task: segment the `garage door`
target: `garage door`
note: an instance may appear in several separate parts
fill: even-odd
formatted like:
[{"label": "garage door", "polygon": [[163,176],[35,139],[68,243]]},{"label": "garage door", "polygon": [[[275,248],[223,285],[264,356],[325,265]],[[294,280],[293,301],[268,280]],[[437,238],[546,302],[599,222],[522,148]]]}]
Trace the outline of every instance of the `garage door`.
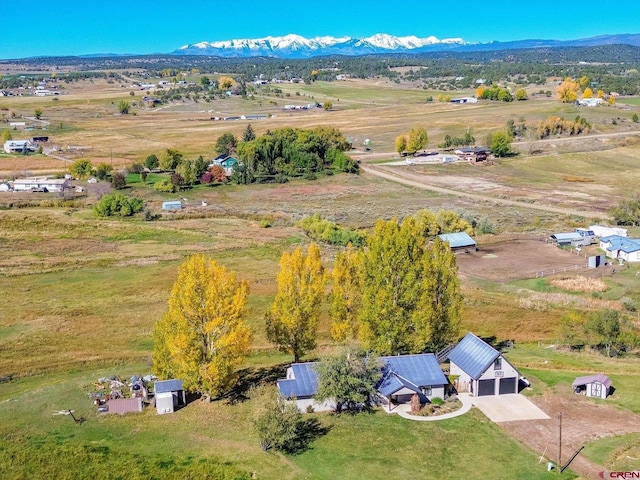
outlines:
[{"label": "garage door", "polygon": [[480,380],[478,388],[478,396],[482,396],[493,395],[495,394],[495,379],[490,379],[486,380]]},{"label": "garage door", "polygon": [[516,377],[510,378],[504,378],[500,379],[499,388],[499,394],[507,394],[516,393]]}]

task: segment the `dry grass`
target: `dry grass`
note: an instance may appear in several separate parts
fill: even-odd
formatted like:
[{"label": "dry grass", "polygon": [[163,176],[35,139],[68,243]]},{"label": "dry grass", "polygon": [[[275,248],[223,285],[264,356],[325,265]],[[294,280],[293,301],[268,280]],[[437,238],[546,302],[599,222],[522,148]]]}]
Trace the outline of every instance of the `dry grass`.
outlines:
[{"label": "dry grass", "polygon": [[595,292],[604,292],[609,288],[601,278],[592,278],[581,275],[576,276],[568,276],[552,278],[549,283],[555,287],[574,292],[584,292],[588,293]]}]

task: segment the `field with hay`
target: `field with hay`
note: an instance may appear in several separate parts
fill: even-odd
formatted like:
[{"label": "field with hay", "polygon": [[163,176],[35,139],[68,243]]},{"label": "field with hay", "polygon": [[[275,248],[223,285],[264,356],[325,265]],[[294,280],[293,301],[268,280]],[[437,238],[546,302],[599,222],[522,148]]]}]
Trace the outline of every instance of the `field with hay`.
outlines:
[{"label": "field with hay", "polygon": [[[483,167],[468,164],[399,167],[452,190],[482,194],[482,200],[403,185],[368,174],[330,174],[313,181],[294,179],[286,184],[200,186],[174,194],[158,193],[151,185],[165,174],[155,173],[145,182],[130,173],[125,193],[142,199],[154,219],[98,219],[91,210],[101,191],[81,181],[84,191],[64,199],[56,194],[0,192],[0,439],[0,478],[92,478],[109,470],[131,478],[259,478],[263,479],[386,478],[389,473],[421,474],[421,478],[484,478],[545,478],[549,475],[538,457],[543,453],[511,437],[476,411],[447,422],[412,422],[381,412],[359,415],[306,415],[310,447],[294,456],[262,451],[250,421],[249,387],[283,377],[291,358],[278,352],[266,339],[264,315],[276,292],[276,276],[281,253],[310,242],[296,221],[315,212],[346,227],[370,229],[378,219],[402,218],[423,209],[448,209],[491,224],[494,232],[478,237],[479,252],[458,256],[464,299],[462,333],[470,331],[497,342],[515,341],[506,357],[533,379],[532,395],[558,393],[576,373],[609,372],[618,386],[611,404],[637,414],[637,357],[610,359],[592,351],[574,352],[558,348],[561,317],[576,311],[586,314],[608,308],[623,312],[638,324],[632,307],[640,304],[639,270],[635,265],[591,272],[581,268],[558,276],[535,278],[537,271],[577,265],[578,257],[540,241],[551,233],[589,225],[593,219],[528,208],[532,203],[543,206],[568,205],[578,210],[607,212],[637,186],[638,135],[629,119],[633,111],[604,107],[580,111],[603,137],[521,141],[516,146],[520,154]],[[142,93],[97,80],[72,83],[58,99],[28,97],[2,98],[0,106],[6,117],[29,118],[37,107],[44,111],[36,131],[49,134],[52,155],[0,155],[0,178],[66,173],[72,161],[82,157],[122,168],[172,147],[188,158],[212,158],[216,138],[228,131],[240,136],[249,122],[210,120],[214,116],[266,113],[271,117],[250,123],[258,135],[280,127],[334,126],[355,140],[353,153],[365,162],[398,160],[393,139],[417,123],[429,131],[429,149],[435,149],[447,134],[461,136],[469,129],[481,144],[485,135],[512,120],[534,123],[552,114],[574,118],[579,109],[547,98],[507,104],[488,102],[468,106],[426,101],[427,91],[382,80],[283,84],[280,96],[258,90],[253,99],[221,98],[208,103],[181,102],[156,108],[137,107],[128,116],[116,113],[119,101],[138,102]],[[250,282],[251,354],[242,369],[240,385],[231,395],[208,404],[195,401],[175,414],[158,416],[151,407],[139,415],[100,416],[86,394],[95,380],[104,376],[150,373],[154,323],[164,314],[179,263],[196,252],[212,257]],[[592,459],[607,468],[621,465],[620,448],[638,449],[637,436],[595,443],[586,450]],[[316,359],[331,352],[328,311],[322,313],[318,345],[304,360]],[[333,110],[282,111],[283,104],[332,101]],[[161,210],[162,201],[182,199],[183,211],[170,213]],[[323,260],[330,269],[337,247],[322,245]],[[81,425],[59,412],[70,409],[87,420]],[[519,201],[515,207],[495,204],[500,197]],[[371,151],[365,153],[362,142],[371,138]],[[14,138],[32,133],[12,131]]]}]

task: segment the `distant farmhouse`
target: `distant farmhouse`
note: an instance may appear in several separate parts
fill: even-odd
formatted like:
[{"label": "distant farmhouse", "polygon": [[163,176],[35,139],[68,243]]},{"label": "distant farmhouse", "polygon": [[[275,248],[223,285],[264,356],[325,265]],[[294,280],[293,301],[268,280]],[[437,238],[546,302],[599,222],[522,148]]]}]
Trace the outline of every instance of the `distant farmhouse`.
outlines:
[{"label": "distant farmhouse", "polygon": [[229,178],[233,172],[233,167],[239,163],[237,159],[231,156],[226,154],[222,154],[217,157],[210,162],[209,167],[210,168],[214,166],[219,166],[224,169],[225,175]]},{"label": "distant farmhouse", "polygon": [[13,187],[14,191],[57,192],[63,192],[72,188],[70,184],[70,180],[66,178],[60,179],[49,179],[46,177],[42,178],[36,178],[18,179],[13,182]]},{"label": "distant farmhouse", "polygon": [[4,143],[3,148],[5,153],[10,154],[14,153],[25,154],[31,152],[35,152],[38,148],[37,144],[29,140],[9,140]]},{"label": "distant farmhouse", "polygon": [[624,261],[635,263],[636,262],[640,262],[640,238],[636,238],[636,239],[615,235],[600,238],[600,248],[604,250],[607,257],[615,259],[620,259]]},{"label": "distant farmhouse", "polygon": [[454,153],[458,155],[465,160],[469,161],[471,163],[476,163],[483,162],[487,160],[490,153],[490,149],[485,147],[465,147],[454,150]]}]

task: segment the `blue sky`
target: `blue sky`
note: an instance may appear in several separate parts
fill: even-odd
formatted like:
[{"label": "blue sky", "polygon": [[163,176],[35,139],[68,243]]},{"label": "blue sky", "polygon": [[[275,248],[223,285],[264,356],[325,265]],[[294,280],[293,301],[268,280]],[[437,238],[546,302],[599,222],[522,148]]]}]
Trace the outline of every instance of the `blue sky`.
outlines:
[{"label": "blue sky", "polygon": [[640,0],[617,0],[607,3],[585,0],[579,3],[545,0],[530,2],[483,2],[463,0],[365,0],[179,0],[54,0],[0,0],[0,11],[4,18],[0,32],[0,59],[35,56],[70,55],[101,53],[167,53],[189,43],[237,38],[257,38],[270,35],[277,36],[294,33],[309,37],[324,35],[362,37],[380,33],[399,35],[434,36],[444,38],[460,37],[469,42],[509,41],[532,38],[564,40],[619,33],[640,33]]}]

